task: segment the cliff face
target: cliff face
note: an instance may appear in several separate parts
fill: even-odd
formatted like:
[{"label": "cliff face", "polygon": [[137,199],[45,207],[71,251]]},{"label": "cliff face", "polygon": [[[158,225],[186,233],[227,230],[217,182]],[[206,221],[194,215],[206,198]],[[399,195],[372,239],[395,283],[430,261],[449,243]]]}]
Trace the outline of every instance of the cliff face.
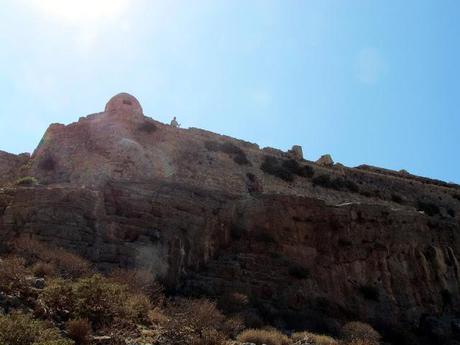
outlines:
[{"label": "cliff face", "polygon": [[[17,155],[11,154],[0,150],[0,185],[8,182],[9,181],[13,181],[17,179],[21,174],[30,158],[30,154],[23,154]],[[24,168],[21,170],[22,166]]]},{"label": "cliff face", "polygon": [[[131,96],[123,94],[111,100],[103,113],[91,115],[67,126],[55,124],[50,126],[32,157],[1,154],[0,239],[3,244],[16,237],[24,236],[47,241],[72,250],[90,259],[103,271],[117,267],[141,267],[151,270],[171,288],[193,294],[204,293],[215,297],[235,291],[248,295],[253,306],[273,323],[289,327],[296,326],[334,329],[336,323],[342,320],[357,319],[367,320],[381,328],[403,325],[426,330],[434,337],[452,336],[457,329],[452,317],[459,309],[460,189],[454,185],[371,167],[347,168],[340,165],[324,167],[273,149],[260,149],[257,145],[197,129],[181,129],[165,125],[144,116],[141,107]],[[33,175],[39,182],[38,186],[22,187],[14,184],[15,179]]]}]

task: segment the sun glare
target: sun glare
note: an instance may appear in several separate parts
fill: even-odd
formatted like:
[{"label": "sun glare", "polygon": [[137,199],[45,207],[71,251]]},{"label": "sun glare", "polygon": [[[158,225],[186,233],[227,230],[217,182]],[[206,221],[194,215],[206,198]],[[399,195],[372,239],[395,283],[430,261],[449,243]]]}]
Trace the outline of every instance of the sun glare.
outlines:
[{"label": "sun glare", "polygon": [[31,0],[31,2],[35,8],[41,11],[48,19],[61,20],[68,24],[79,24],[101,20],[105,21],[115,19],[122,15],[128,4],[129,0]]}]

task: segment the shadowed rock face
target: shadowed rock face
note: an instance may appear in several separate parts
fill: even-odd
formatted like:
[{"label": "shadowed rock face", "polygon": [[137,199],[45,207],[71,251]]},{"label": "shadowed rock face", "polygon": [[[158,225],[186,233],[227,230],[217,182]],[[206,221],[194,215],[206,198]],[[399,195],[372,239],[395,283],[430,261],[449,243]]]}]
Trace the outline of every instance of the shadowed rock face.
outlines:
[{"label": "shadowed rock face", "polygon": [[[335,330],[338,322],[353,319],[367,320],[382,329],[397,324],[416,328],[421,324],[425,328],[430,315],[445,321],[442,335],[432,334],[439,342],[439,337],[452,336],[451,316],[459,311],[459,241],[460,189],[455,185],[372,167],[348,168],[341,165],[326,167],[302,160],[292,160],[290,154],[268,148],[261,150],[257,145],[202,130],[173,128],[142,115],[142,108],[135,98],[121,93],[108,102],[105,112],[84,117],[70,125],[51,124],[32,157],[0,153],[0,170],[4,187],[0,189],[0,239],[2,243],[19,236],[28,236],[68,248],[88,258],[104,271],[119,267],[141,267],[151,270],[171,288],[192,294],[203,293],[214,296],[236,291],[249,295],[252,304],[270,321],[281,326]],[[17,187],[13,182],[23,176],[35,176],[41,184],[35,187]]]},{"label": "shadowed rock face", "polygon": [[9,181],[15,181],[21,173],[21,167],[26,165],[30,158],[30,154],[23,154],[17,155],[11,154],[0,150],[0,185]]}]

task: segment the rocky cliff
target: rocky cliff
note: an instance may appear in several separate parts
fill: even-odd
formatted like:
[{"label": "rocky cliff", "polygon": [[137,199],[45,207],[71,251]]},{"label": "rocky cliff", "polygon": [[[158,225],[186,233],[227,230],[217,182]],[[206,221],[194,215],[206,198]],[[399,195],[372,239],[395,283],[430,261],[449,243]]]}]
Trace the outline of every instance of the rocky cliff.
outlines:
[{"label": "rocky cliff", "polygon": [[[401,326],[436,340],[459,336],[460,321],[455,318],[460,306],[459,284],[460,226],[460,186],[369,166],[347,168],[340,164],[319,165],[301,158],[297,152],[283,152],[198,129],[182,129],[162,124],[144,115],[140,104],[130,95],[120,94],[110,100],[104,112],[83,117],[71,125],[52,124],[32,156],[0,153],[0,237],[3,250],[11,239],[22,237],[43,240],[74,251],[88,258],[104,271],[119,267],[140,267],[152,270],[171,290],[217,297],[233,292],[245,293],[250,299],[252,308],[267,320],[282,327],[316,328],[334,332],[342,321],[353,319],[366,320],[382,330],[399,335]],[[39,183],[17,183],[18,179],[33,176]]]}]

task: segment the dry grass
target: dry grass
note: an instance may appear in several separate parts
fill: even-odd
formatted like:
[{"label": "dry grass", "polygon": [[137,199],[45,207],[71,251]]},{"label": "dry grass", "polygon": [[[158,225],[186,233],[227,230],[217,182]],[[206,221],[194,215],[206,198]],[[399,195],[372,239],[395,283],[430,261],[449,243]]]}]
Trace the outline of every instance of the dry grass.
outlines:
[{"label": "dry grass", "polygon": [[307,341],[309,344],[316,345],[338,345],[338,341],[331,337],[324,335],[320,335],[309,332],[299,332],[292,334],[291,339],[295,342],[303,341]]},{"label": "dry grass", "polygon": [[246,342],[251,343],[258,345],[266,344],[267,345],[290,345],[290,340],[287,336],[276,330],[272,329],[267,330],[265,329],[249,329],[244,331],[238,335],[237,340],[244,343]]}]

